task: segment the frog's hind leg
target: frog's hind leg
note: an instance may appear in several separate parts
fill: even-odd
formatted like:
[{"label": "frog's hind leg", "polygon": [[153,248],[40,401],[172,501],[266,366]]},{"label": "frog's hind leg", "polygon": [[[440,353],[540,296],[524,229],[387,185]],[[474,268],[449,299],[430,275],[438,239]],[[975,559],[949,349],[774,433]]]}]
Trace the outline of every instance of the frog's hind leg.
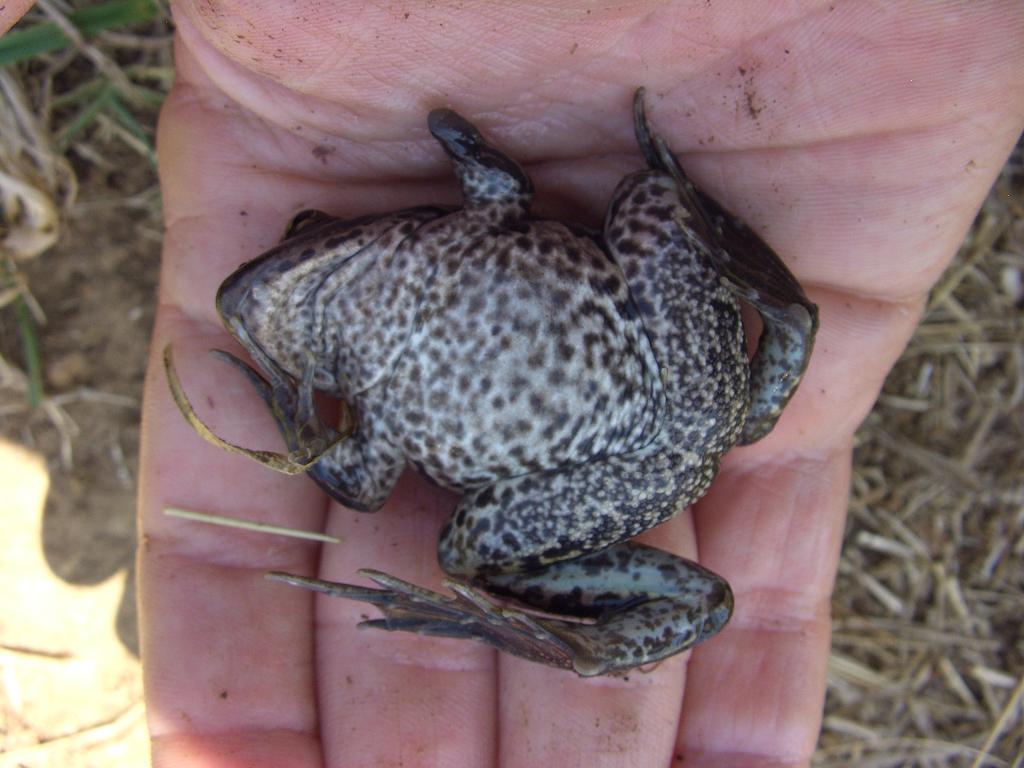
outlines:
[{"label": "frog's hind leg", "polygon": [[518,163],[489,144],[471,123],[450,109],[435,109],[428,114],[428,129],[442,146],[452,162],[463,192],[466,210],[484,215],[495,224],[509,226],[525,218],[528,213],[533,193],[533,183]]},{"label": "frog's hind leg", "polygon": [[650,168],[671,177],[678,188],[680,200],[686,211],[686,226],[699,237],[701,248],[733,292],[755,307],[763,320],[763,328],[755,354],[750,364],[750,402],[740,439],[745,444],[758,440],[770,431],[799,384],[808,364],[818,324],[817,306],[809,301],[799,283],[776,253],[753,231],[692,183],[663,139],[651,131],[644,109],[644,90],[639,88],[634,97],[634,125],[637,142]]},{"label": "frog's hind leg", "polygon": [[[371,627],[441,636],[479,639],[514,655],[592,676],[646,664],[683,651],[723,628],[732,610],[732,595],[725,581],[694,563],[656,549],[620,542],[666,519],[704,491],[716,471],[716,463],[670,447],[652,447],[628,456],[614,457],[574,467],[511,478],[468,494],[460,503],[439,541],[439,557],[444,571],[462,580],[448,583],[458,597],[446,598],[373,571],[367,574],[386,589],[380,591],[290,577],[290,582],[378,605],[385,618],[366,622]],[[500,607],[475,587],[510,597],[527,607],[571,617],[566,620]]]},{"label": "frog's hind leg", "polygon": [[733,609],[733,595],[726,581],[693,562],[644,545],[625,542],[575,560],[555,563],[539,571],[490,577],[487,591],[504,595],[536,609],[590,621],[561,620],[501,605],[479,590],[452,579],[445,583],[456,594],[453,599],[374,570],[359,571],[384,589],[374,589],[276,572],[267,575],[270,579],[376,605],[386,617],[363,621],[359,626],[437,636],[480,640],[508,653],[533,661],[569,670],[586,677],[622,671],[666,658],[708,639],[726,626]]},{"label": "frog's hind leg", "polygon": [[535,621],[572,650],[572,667],[581,676],[593,676],[652,663],[692,647],[719,632],[731,618],[734,597],[726,581],[696,563],[655,548],[631,542],[621,542],[606,549],[571,560],[554,563],[538,571],[490,576],[487,580],[487,590],[527,603],[530,607],[556,614],[594,620],[587,623],[541,618]]},{"label": "frog's hind leg", "polygon": [[[666,434],[640,451],[574,466],[508,479],[468,494],[460,503],[439,541],[439,558],[444,571],[536,609],[572,617],[597,619],[590,624],[546,618],[536,622],[573,649],[572,666],[582,676],[596,675],[647,664],[686,650],[721,629],[731,615],[732,597],[725,581],[697,565],[666,552],[628,543],[628,539],[666,520],[703,494],[717,471],[717,459],[683,450]],[[530,645],[511,651],[532,659]]]}]

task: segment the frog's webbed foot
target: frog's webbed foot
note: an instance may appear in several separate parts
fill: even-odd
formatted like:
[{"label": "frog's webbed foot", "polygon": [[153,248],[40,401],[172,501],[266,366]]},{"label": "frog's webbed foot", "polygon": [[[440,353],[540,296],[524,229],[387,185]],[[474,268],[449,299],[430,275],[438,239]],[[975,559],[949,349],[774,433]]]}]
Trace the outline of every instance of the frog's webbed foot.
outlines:
[{"label": "frog's webbed foot", "polygon": [[336,429],[323,422],[316,411],[314,400],[315,361],[310,357],[300,380],[295,379],[267,356],[251,341],[243,328],[235,322],[231,328],[267,376],[232,354],[221,350],[211,350],[212,355],[243,373],[270,410],[289,450],[287,454],[245,448],[227,442],[217,436],[199,419],[184,393],[173,366],[169,346],[165,351],[165,367],[172,394],[179,409],[196,432],[209,442],[231,452],[246,456],[266,466],[289,475],[304,473],[331,497],[347,507],[361,511],[374,511],[384,502],[404,468],[404,458],[376,434],[375,424],[362,420],[357,431],[354,415],[345,402],[341,400],[341,426]]},{"label": "frog's webbed foot", "polygon": [[532,182],[517,162],[488,143],[470,122],[450,109],[435,109],[428,114],[428,128],[444,149],[451,160],[462,188],[466,209],[485,213],[494,218],[494,223],[508,225],[525,217],[528,212],[533,192]]},{"label": "frog's webbed foot", "polygon": [[266,357],[262,361],[269,373],[269,380],[238,357],[223,350],[211,350],[212,356],[231,365],[244,374],[270,410],[289,450],[288,456],[294,463],[309,467],[327,453],[353,430],[354,423],[350,412],[342,401],[343,424],[341,432],[324,423],[317,413],[314,402],[314,387],[315,361],[311,358],[303,373],[302,379],[297,381]]},{"label": "frog's webbed foot", "polygon": [[644,88],[639,88],[634,96],[634,125],[637,142],[649,167],[673,176],[690,216],[686,223],[704,242],[707,254],[729,286],[742,298],[754,306],[762,317],[764,327],[751,366],[751,400],[741,439],[744,444],[758,440],[770,431],[797,387],[807,367],[818,325],[818,307],[808,299],[799,283],[776,253],[751,229],[693,184],[662,137],[652,132],[644,110]]},{"label": "frog's webbed foot", "polygon": [[649,664],[685,650],[717,633],[729,620],[734,600],[726,582],[697,564],[640,544],[624,543],[575,560],[556,563],[534,572],[486,576],[487,588],[542,610],[593,621],[565,620],[498,605],[484,593],[460,581],[445,580],[456,596],[449,598],[372,569],[359,571],[385,589],[378,590],[275,572],[267,577],[327,594],[377,605],[385,618],[363,621],[360,626],[428,635],[481,640],[502,651],[545,665],[572,670],[582,676],[596,676]]},{"label": "frog's webbed foot", "polygon": [[317,414],[313,400],[313,375],[316,367],[311,363],[298,383],[270,359],[256,351],[257,362],[269,374],[269,381],[253,368],[233,354],[220,350],[212,350],[211,354],[241,371],[270,409],[289,450],[288,454],[244,448],[228,442],[217,436],[199,419],[184,392],[175,370],[170,345],[164,351],[165,370],[173,397],[179,409],[196,432],[209,442],[231,452],[243,455],[271,468],[286,474],[297,474],[311,471],[319,460],[349,435],[354,427],[350,413],[345,409],[341,431],[324,424]]},{"label": "frog's webbed foot", "polygon": [[375,589],[277,572],[267,573],[269,579],[314,590],[331,596],[347,598],[375,605],[384,613],[384,618],[361,621],[359,626],[394,631],[406,631],[424,635],[481,640],[503,651],[563,669],[572,669],[574,652],[572,647],[544,626],[545,622],[522,611],[499,606],[481,592],[459,581],[446,580],[444,584],[455,593],[455,597],[448,597],[375,570],[363,569],[358,572],[383,588]]},{"label": "frog's webbed foot", "polygon": [[589,623],[540,618],[535,621],[573,649],[573,669],[582,676],[601,675],[653,663],[687,650],[718,633],[729,621],[733,608],[733,593],[725,580],[696,563],[655,548],[631,542],[623,542],[578,558],[552,563],[540,569],[525,572],[486,576],[489,590],[554,614],[594,620]]}]

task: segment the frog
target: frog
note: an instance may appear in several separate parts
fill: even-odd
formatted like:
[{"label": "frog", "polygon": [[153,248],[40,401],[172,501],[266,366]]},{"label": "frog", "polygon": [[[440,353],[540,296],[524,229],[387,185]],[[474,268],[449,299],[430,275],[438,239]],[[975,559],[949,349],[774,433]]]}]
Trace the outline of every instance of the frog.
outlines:
[{"label": "frog", "polygon": [[[533,183],[523,168],[451,108],[434,109],[426,126],[450,160],[463,197],[461,207],[426,205],[348,220],[313,210],[296,215],[278,246],[238,268],[218,289],[216,305],[222,321],[256,364],[222,351],[216,354],[245,373],[271,411],[290,452],[281,455],[229,446],[279,470],[306,474],[342,506],[364,513],[379,510],[407,466],[461,495],[436,545],[450,597],[370,568],[359,571],[375,588],[274,571],[267,578],[375,606],[382,613],[359,626],[482,641],[504,652],[586,676],[624,674],[685,651],[722,631],[732,615],[735,600],[727,580],[696,562],[631,539],[670,519],[704,495],[730,448],[759,440],[771,431],[808,368],[819,312],[782,260],[758,234],[693,183],[668,145],[649,125],[643,88],[633,98],[633,130],[645,167],[624,176],[613,192],[601,229],[532,216]],[[741,304],[751,304],[763,322],[755,350],[749,354]],[[339,401],[343,419],[329,424],[317,414],[317,392]]]}]

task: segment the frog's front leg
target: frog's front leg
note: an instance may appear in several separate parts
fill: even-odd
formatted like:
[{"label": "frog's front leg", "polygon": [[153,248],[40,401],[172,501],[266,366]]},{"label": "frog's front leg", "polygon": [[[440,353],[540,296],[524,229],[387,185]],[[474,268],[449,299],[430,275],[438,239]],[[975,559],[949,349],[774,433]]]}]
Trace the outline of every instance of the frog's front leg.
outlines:
[{"label": "frog's front leg", "polygon": [[435,109],[428,116],[428,128],[450,158],[463,193],[465,211],[499,226],[513,226],[527,215],[533,195],[533,186],[529,177],[515,161],[487,142],[471,123],[450,109]]},{"label": "frog's front leg", "polygon": [[348,439],[335,443],[327,453],[313,465],[307,474],[332,498],[350,508],[365,512],[373,512],[380,508],[391,493],[406,465],[405,456],[384,436],[380,418],[381,406],[378,400],[384,394],[379,387],[363,394],[356,402],[356,424]]},{"label": "frog's front leg", "polygon": [[634,127],[638,144],[650,168],[667,174],[674,179],[679,191],[680,201],[687,211],[686,223],[702,240],[707,255],[734,292],[755,307],[763,320],[763,328],[755,354],[750,364],[750,402],[740,440],[745,445],[766,435],[772,428],[795,391],[807,367],[818,325],[818,311],[779,256],[753,231],[690,181],[664,140],[652,131],[645,115],[643,89],[638,89],[634,99]]},{"label": "frog's front leg", "polygon": [[[237,357],[221,350],[213,350],[215,356],[239,369],[245,375],[269,408],[294,462],[308,466],[305,473],[324,491],[335,500],[357,511],[374,511],[382,505],[393,488],[405,466],[405,458],[379,434],[377,414],[379,409],[374,401],[380,390],[371,390],[361,399],[358,418],[346,402],[341,402],[342,414],[340,431],[322,422],[315,408],[313,379],[316,361],[311,358],[300,380],[296,380],[261,352],[258,346],[249,344],[248,348],[259,366],[268,373],[268,379]],[[233,331],[243,344],[248,340],[243,328],[237,327]]]},{"label": "frog's front leg", "polygon": [[[458,597],[449,599],[375,572],[368,573],[384,591],[279,574],[275,578],[335,595],[372,603],[381,608],[385,618],[366,623],[377,628],[482,640],[502,650],[538,662],[571,669],[584,676],[598,675],[650,663],[680,652],[713,635],[726,624],[732,609],[732,595],[725,581],[692,562],[648,547],[620,542],[674,515],[682,506],[702,494],[716,471],[717,461],[664,445],[655,445],[633,454],[506,480],[468,494],[458,506],[438,545],[444,571],[465,581],[451,584]],[[498,607],[469,583],[545,612],[568,616],[567,621]]]},{"label": "frog's front leg", "polygon": [[316,410],[314,399],[314,378],[317,362],[313,354],[309,355],[300,380],[295,379],[278,365],[253,342],[241,322],[232,319],[229,323],[230,330],[248,350],[261,370],[267,372],[269,380],[236,356],[217,349],[214,354],[243,372],[269,408],[292,458],[298,463],[307,465],[305,472],[328,496],[350,508],[365,512],[379,509],[393,488],[405,466],[405,457],[380,435],[379,420],[381,388],[372,388],[363,394],[356,409],[340,400],[341,424],[339,431],[323,422]]}]

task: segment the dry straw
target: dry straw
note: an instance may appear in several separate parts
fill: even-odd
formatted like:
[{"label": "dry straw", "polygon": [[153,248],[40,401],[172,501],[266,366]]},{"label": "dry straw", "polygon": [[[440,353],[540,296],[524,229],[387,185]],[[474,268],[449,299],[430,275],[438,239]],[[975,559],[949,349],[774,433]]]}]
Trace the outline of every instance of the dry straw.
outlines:
[{"label": "dry straw", "polygon": [[922,324],[890,376],[872,414],[859,432],[849,521],[834,601],[834,632],[825,723],[815,764],[819,766],[1024,766],[1024,460],[1024,287],[1024,173],[1019,146],[996,184],[955,261],[933,291]]}]

